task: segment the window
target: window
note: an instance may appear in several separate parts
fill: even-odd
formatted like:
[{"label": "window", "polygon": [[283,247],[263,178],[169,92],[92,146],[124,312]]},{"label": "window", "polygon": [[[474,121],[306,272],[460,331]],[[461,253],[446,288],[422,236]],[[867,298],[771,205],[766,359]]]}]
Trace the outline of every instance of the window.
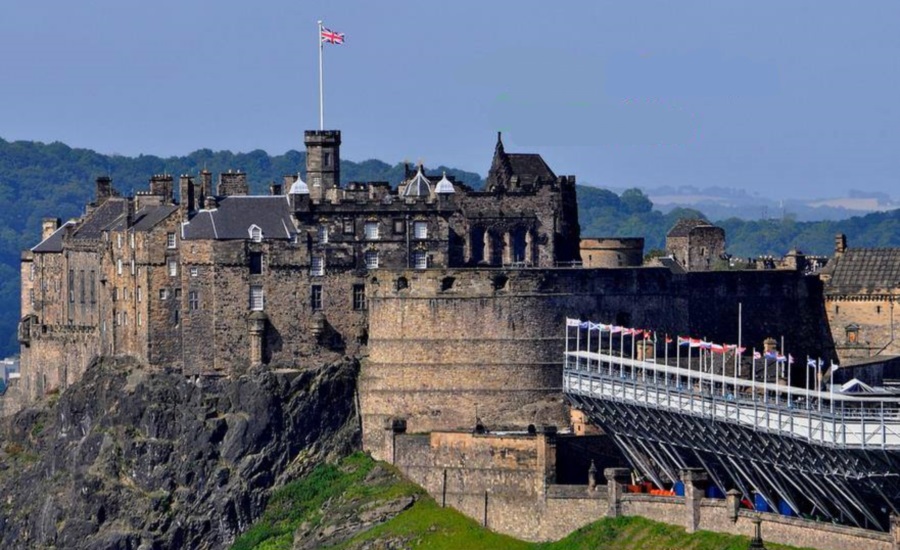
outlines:
[{"label": "window", "polygon": [[190,276],[193,277],[197,277],[199,274],[199,268],[197,267],[191,267],[190,270]]},{"label": "window", "polygon": [[75,298],[75,274],[74,270],[70,269],[68,276],[68,286],[69,302],[74,304]]},{"label": "window", "polygon": [[127,312],[123,312],[122,316],[123,320],[123,325],[127,326],[128,324],[128,317]]},{"label": "window", "polygon": [[264,293],[262,285],[250,285],[250,309],[256,311],[260,311],[264,309]]},{"label": "window", "polygon": [[249,260],[250,264],[249,266],[250,274],[262,274],[262,252],[251,252],[249,255]]},{"label": "window", "polygon": [[312,285],[311,290],[310,298],[311,308],[314,312],[322,309],[322,285]]},{"label": "window", "polygon": [[318,242],[323,244],[328,242],[328,227],[325,225],[319,225],[317,229],[317,238]]},{"label": "window", "polygon": [[139,285],[136,290],[136,295],[137,301],[139,304],[142,300],[142,289]]},{"label": "window", "polygon": [[313,276],[320,276],[324,275],[324,258],[321,256],[313,256],[311,259],[311,267],[310,274]]},{"label": "window", "polygon": [[428,236],[427,226],[427,222],[423,221],[415,221],[413,225],[414,231],[414,238],[419,239],[426,239]]},{"label": "window", "polygon": [[366,310],[366,304],[365,285],[361,284],[354,284],[352,288],[352,306],[354,310]]},{"label": "window", "polygon": [[365,223],[365,238],[368,240],[375,240],[379,239],[379,226],[377,221],[369,221]]},{"label": "window", "polygon": [[118,248],[122,248],[123,243],[123,239],[121,234],[117,234],[117,246]]},{"label": "window", "polygon": [[320,187],[321,185],[321,177],[319,176],[314,176],[312,179],[313,186],[316,187]]},{"label": "window", "polygon": [[133,258],[131,261],[131,275],[134,276],[136,271],[136,266],[135,261]]},{"label": "window", "polygon": [[413,265],[415,269],[427,269],[427,255],[425,251],[418,250],[420,251],[414,251],[412,254]]},{"label": "window", "polygon": [[29,290],[29,296],[31,305],[33,306],[35,301],[35,292],[33,288]]},{"label": "window", "polygon": [[393,234],[403,234],[405,231],[405,221],[402,219],[393,219]]},{"label": "window", "polygon": [[122,275],[123,270],[122,261],[123,260],[119,259],[117,261],[117,273],[118,275]]},{"label": "window", "polygon": [[182,292],[180,288],[176,288],[174,292],[174,297],[176,301],[180,301],[180,300],[182,296]]},{"label": "window", "polygon": [[250,238],[251,242],[261,242],[262,238],[262,231],[260,227],[254,224],[249,227],[248,231]]},{"label": "window", "polygon": [[85,273],[82,269],[79,274],[80,282],[79,280],[80,292],[80,303],[85,305],[86,301],[86,296]]},{"label": "window", "polygon": [[331,153],[326,151],[327,152],[323,152],[323,166],[328,167],[331,165]]},{"label": "window", "polygon": [[365,252],[365,263],[367,269],[377,269],[379,265],[378,251],[374,250],[369,250]]},{"label": "window", "polygon": [[33,262],[30,266],[30,269],[29,280],[33,282],[34,278],[36,268]]},{"label": "window", "polygon": [[174,324],[177,328],[180,322],[180,311],[179,309],[175,309],[173,313],[173,318]]},{"label": "window", "polygon": [[95,271],[91,269],[90,274],[90,303],[95,305],[96,301],[96,282]]},{"label": "window", "polygon": [[168,262],[168,272],[169,276],[173,276],[171,277],[177,276],[177,261],[171,258]]},{"label": "window", "polygon": [[137,314],[137,322],[138,326],[142,326],[142,315],[140,311]]},{"label": "window", "polygon": [[882,309],[880,305],[876,306],[876,314],[880,314]]},{"label": "window", "polygon": [[352,218],[344,218],[342,225],[344,234],[348,234],[350,235],[354,234],[354,222]]},{"label": "window", "polygon": [[167,300],[169,296],[168,289],[163,288],[159,290],[159,299],[165,301],[163,300]]},{"label": "window", "polygon": [[135,237],[133,232],[131,233],[130,234],[130,245],[131,249],[134,249],[135,247]]},{"label": "window", "polygon": [[118,288],[114,287],[113,286],[112,293],[112,299],[114,302],[118,301]]},{"label": "window", "polygon": [[173,232],[169,232],[171,233],[167,233],[167,248],[171,249],[175,249],[177,245],[176,240],[176,234]]},{"label": "window", "polygon": [[198,291],[189,291],[189,308],[191,311],[195,311],[199,309],[199,296]]}]

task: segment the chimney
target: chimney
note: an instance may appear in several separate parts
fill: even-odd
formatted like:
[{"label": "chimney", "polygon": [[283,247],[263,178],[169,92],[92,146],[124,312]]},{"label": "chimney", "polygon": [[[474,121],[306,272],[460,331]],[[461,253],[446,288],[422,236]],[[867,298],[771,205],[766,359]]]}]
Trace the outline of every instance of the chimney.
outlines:
[{"label": "chimney", "polygon": [[96,197],[95,202],[96,206],[100,206],[110,197],[115,195],[111,180],[108,176],[101,176],[96,179]]},{"label": "chimney", "polygon": [[204,209],[209,210],[213,210],[217,208],[217,198],[213,195],[208,195],[205,199],[204,205]]},{"label": "chimney", "polygon": [[174,189],[173,176],[166,174],[158,174],[150,178],[150,194],[161,197],[162,204],[171,204],[174,199]]},{"label": "chimney", "polygon": [[180,208],[186,220],[187,215],[194,212],[196,209],[195,194],[195,188],[192,177],[183,174],[179,179],[179,192]]},{"label": "chimney", "polygon": [[840,233],[835,236],[835,257],[841,256],[845,251],[847,247],[847,240],[845,234]]},{"label": "chimney", "polygon": [[42,234],[41,241],[45,240],[57,230],[59,229],[60,225],[60,218],[42,218]]},{"label": "chimney", "polygon": [[283,190],[282,184],[277,183],[273,182],[270,186],[270,194],[274,196],[284,195]]},{"label": "chimney", "polygon": [[217,194],[222,196],[241,195],[249,195],[249,188],[247,182],[246,173],[242,173],[239,169],[237,172],[230,170],[226,173],[220,173]]},{"label": "chimney", "polygon": [[205,204],[205,200],[207,196],[214,194],[212,188],[212,175],[210,171],[205,168],[200,173],[200,186],[197,204],[201,206]]}]

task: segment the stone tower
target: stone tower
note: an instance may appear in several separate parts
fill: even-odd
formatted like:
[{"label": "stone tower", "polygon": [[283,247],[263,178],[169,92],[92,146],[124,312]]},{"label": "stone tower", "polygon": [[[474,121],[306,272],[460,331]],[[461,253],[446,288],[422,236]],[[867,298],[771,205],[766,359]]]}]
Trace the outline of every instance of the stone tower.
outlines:
[{"label": "stone tower", "polygon": [[306,167],[306,181],[310,191],[310,199],[315,202],[321,201],[328,197],[329,190],[340,187],[340,159],[339,152],[341,141],[341,134],[339,130],[322,130],[318,131],[306,131],[304,138],[307,152]]}]

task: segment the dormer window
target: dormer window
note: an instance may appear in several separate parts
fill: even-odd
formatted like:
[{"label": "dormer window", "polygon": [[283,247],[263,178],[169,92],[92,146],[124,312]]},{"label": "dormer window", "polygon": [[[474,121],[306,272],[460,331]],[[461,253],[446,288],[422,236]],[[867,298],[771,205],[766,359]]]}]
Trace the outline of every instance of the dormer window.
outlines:
[{"label": "dormer window", "polygon": [[260,227],[254,224],[250,226],[248,231],[251,242],[261,242],[262,238],[262,231]]}]

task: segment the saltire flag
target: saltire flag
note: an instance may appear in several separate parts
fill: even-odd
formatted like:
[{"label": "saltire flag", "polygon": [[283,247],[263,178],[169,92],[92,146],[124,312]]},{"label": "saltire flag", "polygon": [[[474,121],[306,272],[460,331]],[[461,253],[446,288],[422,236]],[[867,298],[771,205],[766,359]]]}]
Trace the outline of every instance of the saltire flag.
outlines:
[{"label": "saltire flag", "polygon": [[589,330],[602,330],[602,325],[591,322],[589,322]]},{"label": "saltire flag", "polygon": [[589,321],[585,321],[580,323],[580,328],[585,329],[589,329],[591,324]]},{"label": "saltire flag", "polygon": [[337,45],[340,45],[344,43],[344,34],[333,31],[323,27],[321,29],[321,41],[325,43],[329,43]]},{"label": "saltire flag", "polygon": [[569,327],[579,327],[580,325],[580,320],[576,319],[567,318],[566,321],[566,326]]},{"label": "saltire flag", "polygon": [[817,363],[816,359],[811,358],[809,360],[808,358],[807,366],[810,368],[816,368],[822,366],[821,361],[821,360]]}]

